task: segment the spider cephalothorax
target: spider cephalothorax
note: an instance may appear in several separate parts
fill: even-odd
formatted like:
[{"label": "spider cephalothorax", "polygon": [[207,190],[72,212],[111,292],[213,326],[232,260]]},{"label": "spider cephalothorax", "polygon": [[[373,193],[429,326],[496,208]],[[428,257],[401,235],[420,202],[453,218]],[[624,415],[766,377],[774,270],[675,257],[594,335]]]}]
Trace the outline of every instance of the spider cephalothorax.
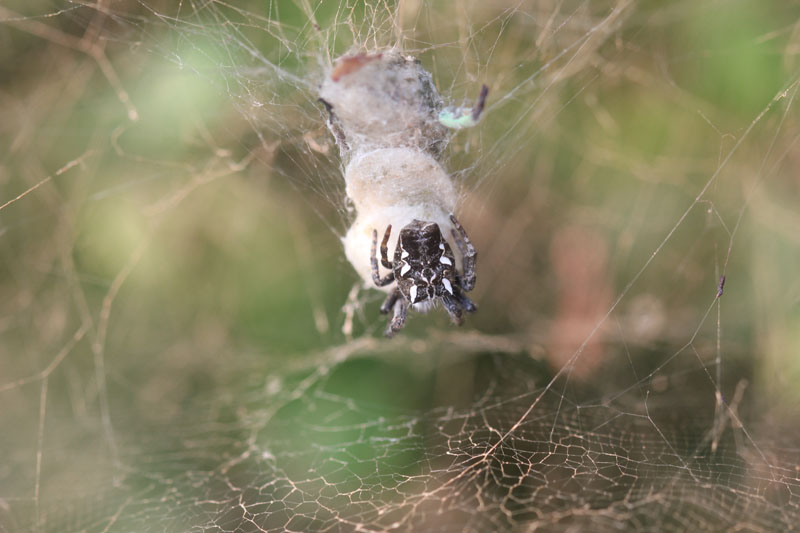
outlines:
[{"label": "spider cephalothorax", "polygon": [[414,220],[401,229],[393,260],[389,263],[387,246],[391,231],[391,224],[387,227],[381,245],[381,265],[392,270],[384,279],[380,277],[377,255],[377,230],[373,230],[373,240],[371,252],[372,275],[376,285],[384,286],[396,280],[397,285],[382,304],[381,312],[385,314],[394,309],[393,317],[384,333],[390,337],[403,327],[409,304],[420,310],[425,310],[440,299],[454,323],[460,325],[462,321],[462,309],[473,313],[476,309],[474,303],[464,294],[474,287],[476,253],[463,228],[454,217],[450,215],[454,228],[451,233],[462,256],[464,273],[460,275],[455,266],[455,258],[449,244],[443,237],[437,223]]}]

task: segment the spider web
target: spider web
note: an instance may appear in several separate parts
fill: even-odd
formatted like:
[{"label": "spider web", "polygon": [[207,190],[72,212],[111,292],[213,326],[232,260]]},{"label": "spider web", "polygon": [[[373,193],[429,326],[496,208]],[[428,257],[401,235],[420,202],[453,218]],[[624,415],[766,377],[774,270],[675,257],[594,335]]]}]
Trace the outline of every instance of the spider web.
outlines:
[{"label": "spider web", "polygon": [[[423,2],[148,2],[30,3],[0,7],[2,143],[0,218],[2,259],[0,334],[0,531],[521,530],[793,530],[800,519],[800,457],[797,410],[800,289],[795,268],[800,255],[797,176],[798,9],[780,2],[648,5],[629,2],[473,2],[460,6]],[[380,340],[379,293],[361,290],[338,242],[353,217],[343,192],[342,169],[315,90],[326,70],[339,55],[398,46],[424,63],[449,104],[468,105],[484,82],[491,92],[481,125],[453,136],[444,163],[462,188],[459,216],[479,250],[477,313],[459,330],[436,313],[415,317],[397,339]]]}]

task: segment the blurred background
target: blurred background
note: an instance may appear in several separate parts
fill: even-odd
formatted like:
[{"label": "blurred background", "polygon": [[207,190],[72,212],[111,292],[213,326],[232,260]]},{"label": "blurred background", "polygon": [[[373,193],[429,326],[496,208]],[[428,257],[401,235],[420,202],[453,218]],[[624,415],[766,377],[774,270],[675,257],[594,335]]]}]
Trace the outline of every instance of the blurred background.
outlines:
[{"label": "blurred background", "polygon": [[[797,406],[800,399],[800,125],[796,99],[800,69],[800,4],[781,1],[662,2],[539,0],[442,3],[423,1],[123,1],[90,3],[11,0],[0,8],[0,531],[519,530],[788,530],[800,521],[800,455]],[[444,311],[412,315],[401,336],[383,340],[382,294],[361,286],[339,243],[353,215],[344,195],[342,166],[315,89],[337,56],[398,47],[422,61],[448,104],[469,104],[483,83],[491,88],[485,116],[477,127],[454,134],[443,161],[463,192],[458,215],[478,250],[477,311],[461,329],[451,326]]]}]

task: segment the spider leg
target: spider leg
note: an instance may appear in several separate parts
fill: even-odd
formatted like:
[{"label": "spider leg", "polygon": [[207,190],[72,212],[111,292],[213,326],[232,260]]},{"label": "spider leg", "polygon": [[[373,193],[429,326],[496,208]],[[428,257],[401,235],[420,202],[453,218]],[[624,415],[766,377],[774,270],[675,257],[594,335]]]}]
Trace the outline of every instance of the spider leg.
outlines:
[{"label": "spider leg", "polygon": [[472,118],[476,123],[479,119],[483,111],[485,106],[486,100],[489,90],[488,86],[482,85],[478,100],[474,107],[472,111]]},{"label": "spider leg", "polygon": [[392,227],[390,224],[387,228],[381,243],[381,264],[386,268],[392,270],[394,265],[388,260],[387,253],[388,253],[387,246],[391,231]]},{"label": "spider leg", "polygon": [[471,291],[474,287],[476,280],[475,268],[477,253],[474,247],[468,237],[465,230],[457,220],[453,214],[450,214],[450,219],[454,226],[454,229],[450,231],[462,255],[463,269],[461,288],[467,292]]},{"label": "spider leg", "polygon": [[451,319],[454,324],[459,326],[463,323],[462,312],[458,299],[452,296],[445,294],[447,295],[442,296],[442,300],[443,304]]},{"label": "spider leg", "polygon": [[382,304],[380,310],[380,314],[388,314],[393,308],[398,299],[401,295],[400,289],[395,289],[388,295]]},{"label": "spider leg", "polygon": [[393,337],[399,330],[403,328],[408,312],[408,306],[405,299],[399,298],[394,305],[394,313],[392,318],[384,332],[385,336],[389,338]]},{"label": "spider leg", "polygon": [[390,272],[384,279],[380,277],[378,262],[376,254],[377,250],[377,231],[373,229],[373,240],[371,248],[371,259],[372,277],[375,284],[380,287],[387,285],[393,281],[394,281],[394,273]]},{"label": "spider leg", "polygon": [[477,305],[469,298],[458,288],[454,288],[455,297],[456,297],[460,305],[466,312],[473,313],[477,310]]}]

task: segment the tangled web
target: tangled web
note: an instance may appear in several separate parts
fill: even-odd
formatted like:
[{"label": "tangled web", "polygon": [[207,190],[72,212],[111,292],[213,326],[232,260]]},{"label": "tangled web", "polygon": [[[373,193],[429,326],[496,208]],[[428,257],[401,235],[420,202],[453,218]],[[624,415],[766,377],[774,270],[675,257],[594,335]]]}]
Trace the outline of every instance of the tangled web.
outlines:
[{"label": "tangled web", "polygon": [[[446,5],[432,2],[139,2],[35,3],[0,8],[2,83],[0,141],[10,149],[0,164],[0,250],[2,257],[0,337],[0,531],[435,531],[792,530],[800,523],[800,455],[797,405],[800,290],[796,171],[800,127],[795,108],[800,40],[797,8],[780,2],[644,5],[624,0],[604,2],[501,1]],[[491,90],[480,125],[448,135],[440,156],[458,188],[458,215],[479,251],[478,283],[473,294],[481,309],[463,330],[452,327],[444,316],[418,316],[391,342],[380,338],[379,293],[367,290],[344,256],[340,240],[356,215],[344,192],[343,169],[318,88],[338,57],[391,49],[416,57],[430,73],[447,107],[469,109],[483,83]]]},{"label": "tangled web", "polygon": [[[47,518],[47,527],[56,530],[104,530],[110,523],[121,530],[297,530],[382,530],[422,528],[449,531],[505,530],[516,527],[552,530],[607,530],[630,528],[645,530],[727,529],[760,530],[792,529],[797,513],[795,496],[798,486],[795,470],[740,456],[730,442],[713,451],[694,435],[703,433],[698,421],[678,424],[680,431],[666,440],[657,421],[676,413],[673,405],[640,416],[602,403],[564,409],[562,394],[543,393],[541,382],[548,379],[527,357],[482,356],[455,364],[441,372],[455,375],[474,364],[476,373],[488,376],[479,385],[480,398],[468,408],[437,405],[421,413],[388,413],[389,406],[352,402],[352,377],[365,370],[374,377],[395,377],[392,389],[427,388],[389,363],[360,360],[342,363],[295,401],[279,396],[280,410],[265,414],[263,392],[246,405],[249,417],[245,424],[194,423],[174,428],[174,447],[163,448],[163,440],[144,457],[136,455],[135,468],[125,475],[125,486],[79,507],[57,508]],[[525,417],[524,410],[535,401],[535,415]],[[520,419],[526,419],[516,430],[508,431]]]}]

